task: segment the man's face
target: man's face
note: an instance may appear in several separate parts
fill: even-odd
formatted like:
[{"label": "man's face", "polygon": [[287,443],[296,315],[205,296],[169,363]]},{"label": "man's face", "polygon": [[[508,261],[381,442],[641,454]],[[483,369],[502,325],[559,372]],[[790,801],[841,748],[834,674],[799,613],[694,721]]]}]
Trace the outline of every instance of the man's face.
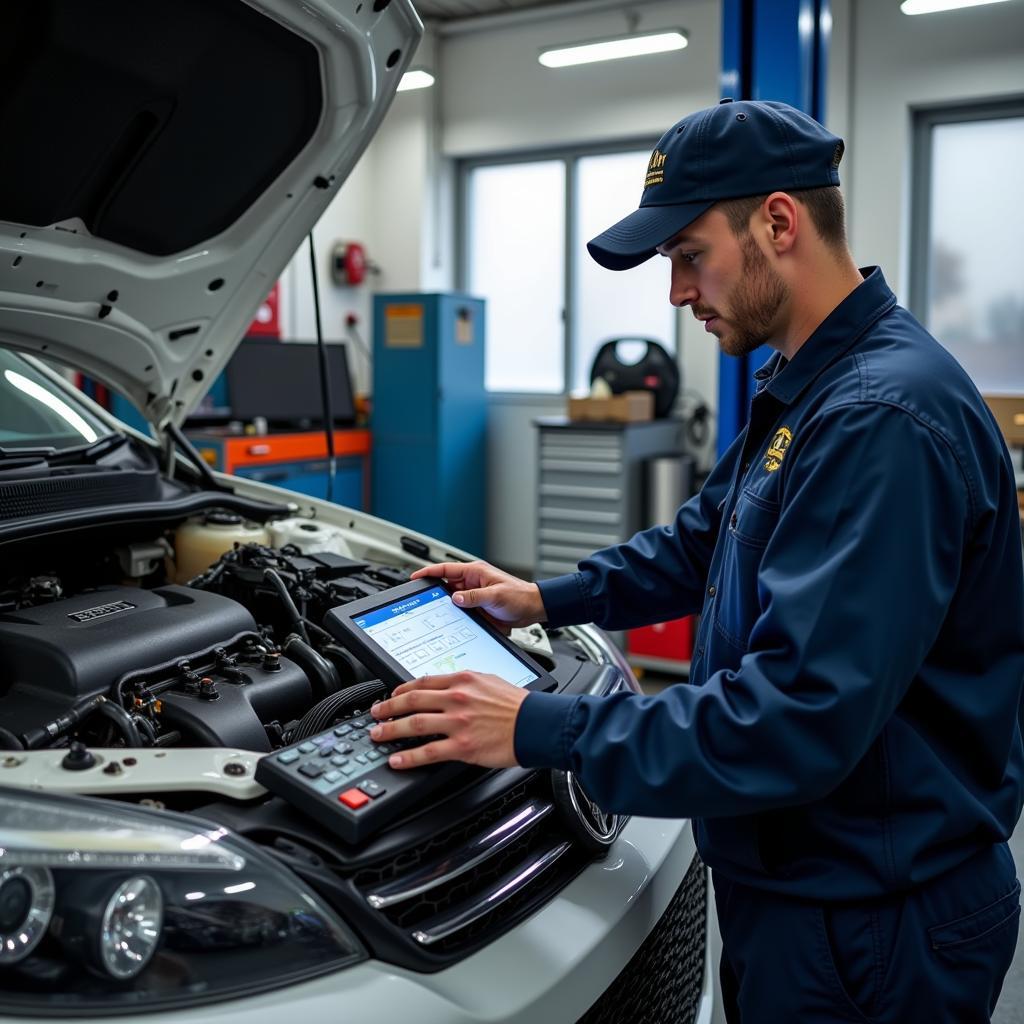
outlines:
[{"label": "man's face", "polygon": [[780,314],[790,295],[789,286],[774,269],[750,232],[738,237],[734,235],[724,213],[712,208],[672,239],[658,247],[658,251],[671,260],[670,302],[679,307],[690,306],[696,318],[704,322],[706,330],[717,337],[722,351],[731,356],[740,356],[753,351],[779,334]]}]

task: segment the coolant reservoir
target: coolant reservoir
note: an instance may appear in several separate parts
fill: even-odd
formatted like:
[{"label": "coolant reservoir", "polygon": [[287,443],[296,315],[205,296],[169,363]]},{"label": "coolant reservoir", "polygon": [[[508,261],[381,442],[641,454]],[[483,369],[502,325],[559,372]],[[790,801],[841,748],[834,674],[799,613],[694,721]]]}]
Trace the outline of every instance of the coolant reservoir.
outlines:
[{"label": "coolant reservoir", "polygon": [[303,554],[319,552],[330,552],[348,558],[353,558],[351,550],[340,529],[305,518],[294,517],[268,524],[272,546],[279,548],[289,544],[295,544]]},{"label": "coolant reservoir", "polygon": [[177,529],[175,537],[176,567],[176,582],[184,583],[205,570],[236,544],[256,543],[266,545],[270,543],[269,532],[262,526],[245,520],[239,514],[225,511],[212,511],[188,520]]}]

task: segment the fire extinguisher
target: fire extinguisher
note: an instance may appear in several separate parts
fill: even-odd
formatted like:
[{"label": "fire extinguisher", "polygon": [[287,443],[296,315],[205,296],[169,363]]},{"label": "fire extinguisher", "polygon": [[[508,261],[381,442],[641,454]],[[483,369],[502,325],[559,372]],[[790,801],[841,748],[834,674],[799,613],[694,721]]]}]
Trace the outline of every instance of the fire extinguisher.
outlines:
[{"label": "fire extinguisher", "polygon": [[339,242],[333,247],[331,261],[332,276],[337,284],[353,286],[363,283],[368,271],[376,269],[367,258],[364,245],[356,242]]}]

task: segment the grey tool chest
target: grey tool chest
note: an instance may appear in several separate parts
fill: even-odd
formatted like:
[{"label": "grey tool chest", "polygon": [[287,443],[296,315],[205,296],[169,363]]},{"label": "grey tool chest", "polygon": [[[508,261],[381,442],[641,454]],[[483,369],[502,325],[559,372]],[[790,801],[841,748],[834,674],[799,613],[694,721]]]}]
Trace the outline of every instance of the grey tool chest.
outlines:
[{"label": "grey tool chest", "polygon": [[573,422],[559,416],[534,420],[538,437],[537,535],[535,570],[538,579],[575,571],[579,561],[598,549],[625,540],[647,525],[644,521],[644,462],[650,457],[680,451],[680,421],[665,419],[633,423]]}]

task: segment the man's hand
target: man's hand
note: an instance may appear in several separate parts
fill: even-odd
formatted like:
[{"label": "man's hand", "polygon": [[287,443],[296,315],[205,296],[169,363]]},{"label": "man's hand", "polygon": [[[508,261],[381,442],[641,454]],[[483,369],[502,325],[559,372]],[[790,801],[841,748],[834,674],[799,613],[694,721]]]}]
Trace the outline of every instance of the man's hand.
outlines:
[{"label": "man's hand", "polygon": [[390,755],[389,765],[403,769],[441,761],[457,760],[490,768],[515,766],[514,731],[519,708],[528,692],[496,676],[467,671],[452,674],[422,677],[396,687],[391,697],[373,706],[370,713],[377,719],[394,718],[371,728],[370,735],[376,742],[388,742],[400,739],[440,735],[446,738]]},{"label": "man's hand", "polygon": [[470,563],[445,563],[430,565],[418,570],[410,576],[414,580],[426,577],[442,577],[448,581],[454,591],[453,602],[461,608],[479,608],[497,625],[508,629],[545,621],[546,614],[538,585],[524,581],[481,561]]}]

